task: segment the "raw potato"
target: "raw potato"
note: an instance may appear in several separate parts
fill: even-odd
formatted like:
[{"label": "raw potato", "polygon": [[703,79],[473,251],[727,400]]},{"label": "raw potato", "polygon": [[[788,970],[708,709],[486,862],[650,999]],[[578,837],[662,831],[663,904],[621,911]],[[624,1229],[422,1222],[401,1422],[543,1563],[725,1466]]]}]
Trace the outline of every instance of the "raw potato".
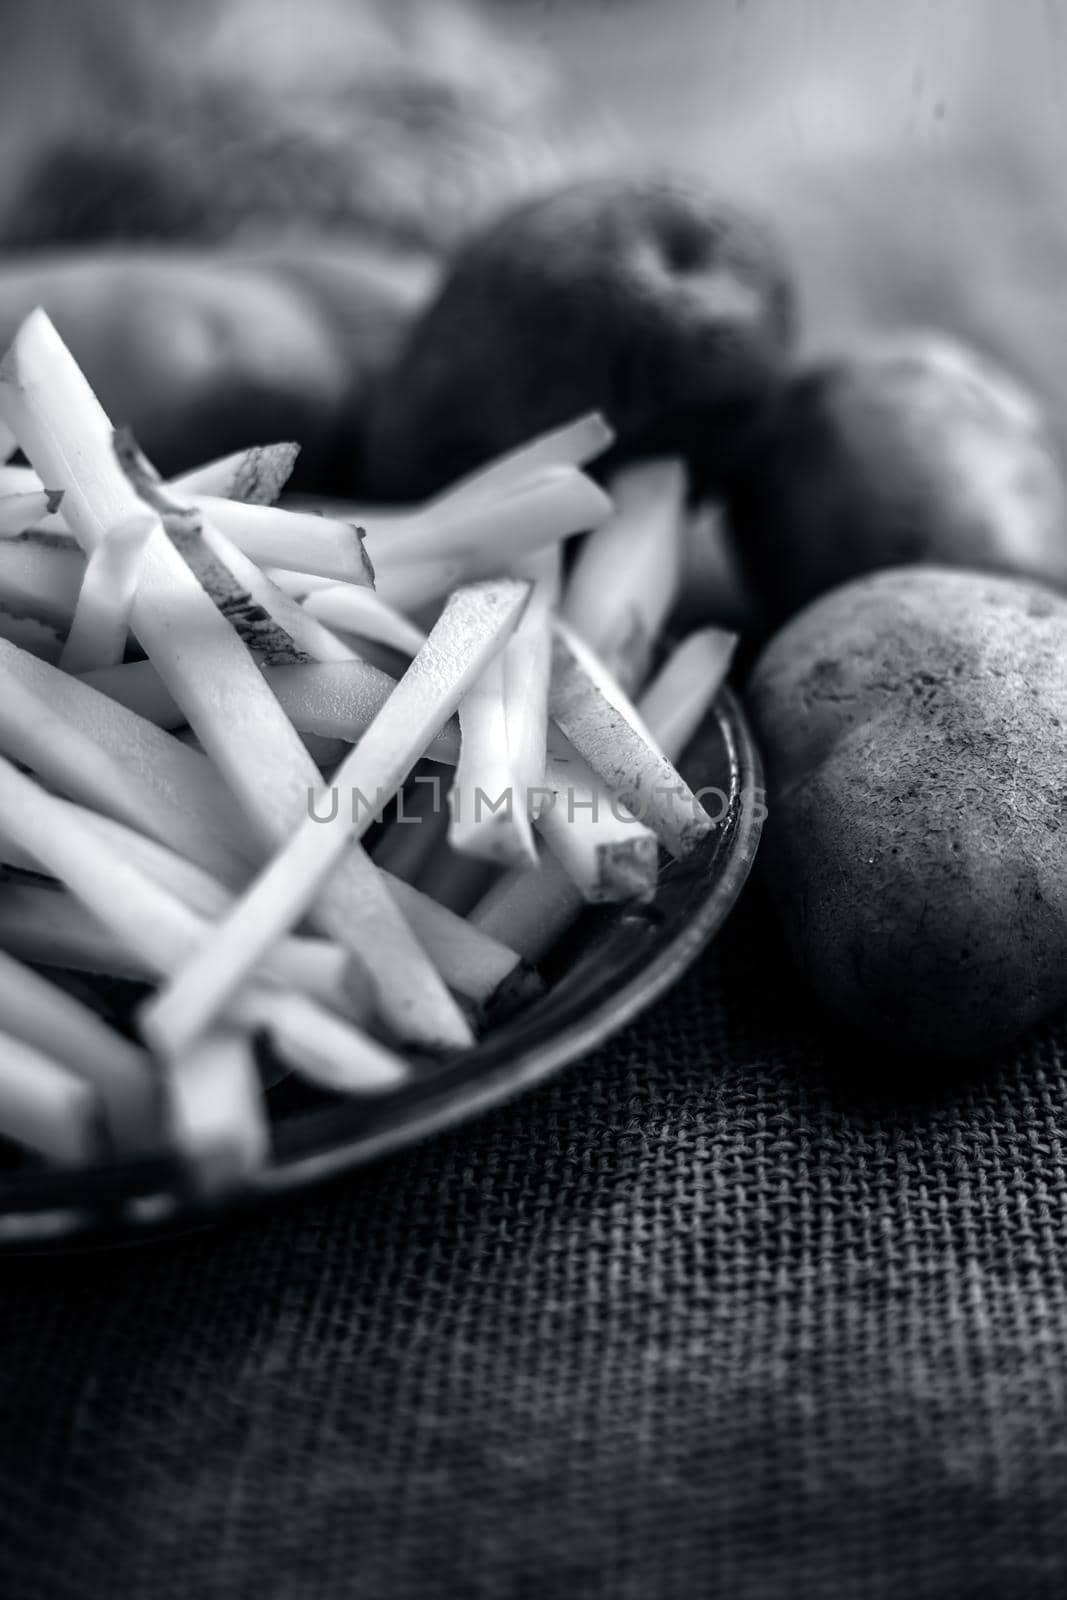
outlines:
[{"label": "raw potato", "polygon": [[802,373],[788,388],[766,449],[735,488],[731,511],[740,557],[773,621],[842,582],[882,567],[927,563],[1030,576],[1061,586],[1067,585],[1067,488],[1038,402],[1011,377],[975,352],[941,335],[925,334],[875,341],[849,356]]},{"label": "raw potato", "polygon": [[366,395],[433,281],[434,267],[422,258],[364,249],[353,239],[323,248],[304,236],[298,246],[232,254],[181,248],[172,240],[165,253],[122,248],[101,252],[8,257],[0,288],[0,349],[6,347],[25,315],[45,304],[112,416],[136,423],[139,442],[164,474],[186,470],[190,463],[270,439],[298,439],[303,445],[293,484],[320,485],[334,472],[343,490],[351,420],[363,418]]},{"label": "raw potato", "polygon": [[249,504],[274,505],[288,482],[300,452],[300,446],[293,441],[254,446],[214,459],[171,480],[171,486],[179,496],[193,494],[222,496]]},{"label": "raw potato", "polygon": [[[290,926],[300,921],[338,873],[372,818],[365,801],[357,806],[356,796],[373,797],[380,807],[392,799],[432,737],[513,630],[529,595],[529,584],[502,579],[496,583],[475,586],[453,593],[424,645],[374,721],[334,776],[331,810],[322,812],[323,791],[307,794],[307,814],[246,893],[214,927],[209,939],[140,1013],[140,1031],[158,1052],[176,1056],[207,1028],[242,981]],[[407,1038],[434,1048],[464,1048],[472,1042],[471,1031],[457,1008],[453,1017],[443,1015],[437,1035],[408,1033]],[[411,988],[425,1004],[426,974],[411,975]],[[366,936],[380,956],[384,936],[377,928]],[[390,900],[400,926],[408,928]]]},{"label": "raw potato", "polygon": [[364,468],[369,491],[396,499],[420,498],[514,444],[586,410],[600,409],[616,430],[622,451],[695,444],[705,476],[715,477],[733,457],[776,389],[792,329],[792,291],[776,247],[756,224],[695,187],[649,179],[611,178],[577,184],[520,207],[471,243],[459,256],[439,296],[415,326],[400,358],[383,379],[369,420]]},{"label": "raw potato", "polygon": [[838,1015],[894,1051],[954,1057],[985,1053],[1067,1000],[1067,600],[1031,582],[934,568],[908,568],[870,576],[827,595],[792,620],[767,646],[752,675],[748,700],[768,768],[768,818],[759,857],[792,950],[817,993]]}]

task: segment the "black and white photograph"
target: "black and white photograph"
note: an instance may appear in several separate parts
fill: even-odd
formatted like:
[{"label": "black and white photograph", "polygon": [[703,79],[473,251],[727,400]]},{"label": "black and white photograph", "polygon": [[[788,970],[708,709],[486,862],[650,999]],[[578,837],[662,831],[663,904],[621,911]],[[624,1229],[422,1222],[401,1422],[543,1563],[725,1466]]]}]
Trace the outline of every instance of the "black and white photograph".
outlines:
[{"label": "black and white photograph", "polygon": [[1067,1593],[1067,0],[0,0],[0,1600],[1063,1600]]}]

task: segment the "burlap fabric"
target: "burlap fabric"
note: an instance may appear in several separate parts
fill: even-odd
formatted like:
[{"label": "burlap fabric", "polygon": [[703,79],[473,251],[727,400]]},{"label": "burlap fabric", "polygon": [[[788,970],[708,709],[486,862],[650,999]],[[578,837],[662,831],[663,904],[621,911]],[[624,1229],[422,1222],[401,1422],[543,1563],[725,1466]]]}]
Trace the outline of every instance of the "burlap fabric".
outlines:
[{"label": "burlap fabric", "polygon": [[450,1596],[497,1600],[614,1600],[1061,1597],[1067,1584],[1067,1031],[1055,1025],[1024,1045],[1015,1060],[948,1079],[872,1063],[862,1049],[835,1049],[792,992],[757,902],[749,899],[710,957],[634,1029],[536,1095],[291,1205],[149,1249],[0,1267],[0,1595],[13,1600],[429,1600]]}]

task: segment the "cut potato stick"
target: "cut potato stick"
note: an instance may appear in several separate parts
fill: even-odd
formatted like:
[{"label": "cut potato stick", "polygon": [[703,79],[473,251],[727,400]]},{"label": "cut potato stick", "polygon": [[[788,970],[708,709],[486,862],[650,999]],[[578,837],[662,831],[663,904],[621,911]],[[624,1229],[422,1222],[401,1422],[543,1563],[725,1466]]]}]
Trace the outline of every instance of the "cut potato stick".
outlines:
[{"label": "cut potato stick", "polygon": [[371,585],[374,572],[364,548],[361,530],[353,524],[303,512],[212,496],[196,496],[185,499],[203,513],[205,520],[259,566],[267,565],[299,570],[354,585]]},{"label": "cut potato stick", "polygon": [[302,602],[305,611],[330,628],[386,644],[410,657],[416,654],[427,636],[401,613],[381,598],[374,590],[349,584],[337,584],[311,591]]},{"label": "cut potato stick", "polygon": [[365,541],[376,576],[419,561],[460,560],[469,576],[480,576],[500,569],[515,558],[600,525],[612,514],[612,503],[594,481],[574,467],[549,468],[502,499],[477,500],[456,510],[455,516],[441,522],[435,517],[380,533],[368,524]]},{"label": "cut potato stick", "polygon": [[399,509],[318,496],[293,496],[294,506],[362,526],[373,524],[384,534],[414,525],[439,527],[451,513],[488,499],[501,499],[548,469],[565,466],[582,468],[613,445],[615,434],[600,413],[591,412],[544,433],[466,475],[426,502]]},{"label": "cut potato stick", "polygon": [[294,599],[303,600],[309,595],[319,590],[333,588],[333,580],[308,573],[268,565],[263,568],[264,572],[275,585]]},{"label": "cut potato stick", "polygon": [[[31,467],[4,465],[0,467],[0,496],[39,494],[44,492],[44,487],[39,476]],[[0,423],[0,431],[6,432],[4,425]]]},{"label": "cut potato stick", "polygon": [[[268,669],[265,678],[295,727],[304,733],[313,733],[325,738],[341,738],[353,742],[362,736],[395,688],[397,681],[369,663],[359,662],[316,664]],[[429,742],[423,754],[435,761],[455,766],[459,749],[459,722],[449,717]]]},{"label": "cut potato stick", "polygon": [[[280,443],[241,450],[206,463],[170,480],[168,485],[180,496],[219,497],[261,506],[273,506],[290,476],[300,448],[295,443]],[[0,493],[42,491],[41,480],[32,468],[1,468],[0,473]],[[49,525],[52,530],[59,531],[66,525],[56,504],[47,508],[52,515]]]},{"label": "cut potato stick", "polygon": [[411,1078],[411,1069],[403,1059],[361,1030],[357,1029],[299,995],[259,990],[242,1005],[242,1015],[251,1025],[264,1029],[276,1053],[298,1074],[322,1089],[341,1094],[378,1094],[395,1089]]},{"label": "cut potato stick", "polygon": [[[263,849],[277,848],[305,813],[308,792],[317,786],[318,772],[244,646],[169,539],[155,534],[150,540],[132,616],[134,630],[203,746],[238,800]],[[39,310],[24,321],[0,367],[0,408],[37,472],[65,489],[64,515],[82,547],[91,551],[108,528],[140,508],[141,502],[114,458],[112,426],[81,372],[45,314]],[[463,1018],[363,854],[353,849],[317,904],[316,915],[324,928],[372,966],[383,1014],[430,1038],[470,1036]]]},{"label": "cut potato stick", "polygon": [[[146,553],[145,568],[132,615],[133,628],[203,745],[237,797],[265,849],[282,842],[290,834],[319,780],[317,770],[243,645],[169,539],[155,534]],[[26,319],[0,368],[0,402],[37,470],[46,474],[56,465],[71,496],[65,507],[72,530],[85,549],[92,550],[108,527],[142,504],[112,454],[112,427],[84,378],[43,311]],[[316,915],[329,935],[334,933],[373,969],[380,1009],[399,1035],[436,1043],[466,1042],[471,1037],[465,1020],[364,856],[354,849],[317,904]]]},{"label": "cut potato stick", "polygon": [[[106,848],[117,851],[139,871],[180,900],[185,906],[208,918],[216,918],[232,901],[232,892],[210,874],[151,838],[107,816],[53,795],[55,801],[75,813],[78,825],[98,836]],[[44,869],[38,859],[15,843],[0,817],[0,865],[40,874]]]},{"label": "cut potato stick", "polygon": [[543,808],[548,718],[548,696],[552,649],[552,614],[559,597],[561,556],[558,545],[529,556],[516,566],[516,575],[532,580],[534,585],[525,613],[503,653],[505,714],[509,758],[513,780],[529,817],[535,821]]},{"label": "cut potato stick", "polygon": [[[584,909],[584,901],[558,861],[550,857],[543,860],[539,871],[512,871],[491,888],[471,913],[471,924],[493,937],[503,938],[528,962],[538,964],[573,923]],[[696,730],[704,720],[725,679],[730,653],[722,649],[718,629],[688,637],[672,654],[641,699],[638,709],[667,758],[679,760]]]},{"label": "cut potato stick", "polygon": [[658,848],[655,835],[629,812],[575,751],[567,749],[565,742],[551,734],[545,780],[554,798],[538,819],[537,828],[549,849],[561,862],[588,902],[597,903],[620,901],[648,901],[654,897],[657,882]]},{"label": "cut potato stick", "polygon": [[566,424],[548,431],[467,475],[431,501],[426,514],[449,510],[505,494],[522,486],[546,468],[565,466],[581,468],[609,449],[614,442],[614,432],[600,413],[594,411],[583,415]]},{"label": "cut potato stick", "polygon": [[[39,963],[109,973],[116,976],[149,977],[157,970],[108,936],[98,921],[51,886],[7,884],[0,898],[0,947]],[[448,987],[466,999],[483,1004],[516,967],[519,959],[506,943],[486,938],[435,901],[383,869],[383,883]],[[150,879],[203,918],[217,920],[233,905],[234,894],[210,875],[157,843],[106,817],[61,801],[79,816],[81,824]],[[270,959],[278,975],[299,990],[351,1016],[353,1003],[344,986],[346,956],[337,945],[319,938],[299,937],[284,939]],[[0,863],[40,871],[38,858],[14,845],[0,824]],[[420,826],[411,826],[405,833],[421,833]]]},{"label": "cut potato stick", "polygon": [[[155,947],[143,950],[125,927],[119,936],[95,914],[57,885],[9,883],[0,896],[0,949],[25,962],[147,983],[164,976]],[[325,939],[299,936],[283,940],[264,964],[264,975],[272,982],[283,984],[354,1021],[363,1022],[373,1008],[353,980],[349,955],[338,945]],[[162,906],[177,940],[204,937],[205,923],[170,915],[170,906],[158,895],[145,903]],[[10,853],[6,840],[0,843],[2,855]]]},{"label": "cut potato stick", "polygon": [[0,604],[19,614],[28,614],[66,629],[70,625],[85,570],[85,558],[75,546],[39,541],[22,535],[17,538],[0,540]]},{"label": "cut potato stick", "polygon": [[[471,932],[466,923],[383,868],[380,872],[385,886],[449,988],[465,998],[484,1002],[517,965],[517,957],[506,945]],[[234,894],[209,875],[158,844],[90,811],[81,813],[86,824],[148,876],[200,915],[214,921],[226,913],[233,904]],[[341,989],[345,955],[338,946],[320,938],[297,937],[283,940],[272,958],[279,974],[301,991],[352,1015],[351,1004],[345,1004]],[[404,832],[417,833],[422,829],[415,825]],[[2,827],[0,823],[0,850],[3,854]]]},{"label": "cut potato stick", "polygon": [[63,647],[65,634],[50,624],[31,617],[12,614],[0,606],[0,637],[39,659],[52,665],[58,663]]},{"label": "cut potato stick", "polygon": [[[47,793],[0,758],[0,827],[5,835],[66,886],[74,897],[155,976],[165,977],[179,969],[207,939],[211,926],[160,881],[132,860],[124,839],[97,827],[86,812]],[[325,942],[282,939],[266,961],[263,972],[275,981],[311,987],[316,995],[346,1010],[349,1002],[344,953]]]},{"label": "cut potato stick", "polygon": [[411,616],[460,584],[516,568],[525,556],[603,522],[611,514],[611,503],[594,483],[574,468],[552,468],[501,501],[478,501],[447,527],[418,524],[389,529],[380,522],[368,530],[368,545],[375,568],[375,591],[397,609]]},{"label": "cut potato stick", "polygon": [[202,1201],[213,1199],[230,1188],[242,1186],[267,1160],[270,1148],[270,1134],[253,1045],[248,1035],[227,1028],[203,1039],[180,1060],[165,1064],[164,1080],[172,1145],[185,1162],[187,1182]]},{"label": "cut potato stick", "polygon": [[[110,817],[67,801],[58,801],[66,810],[77,814],[77,824],[99,838],[101,847],[115,853],[199,916],[212,920],[220,916],[232,901],[233,892],[207,871],[163,844]],[[0,837],[4,836],[4,823],[0,818]]]},{"label": "cut potato stick", "polygon": [[479,1004],[485,1004],[503,984],[517,973],[521,963],[517,954],[508,944],[505,936],[491,937],[411,885],[383,871],[388,888],[451,989],[465,998]]},{"label": "cut potato stick", "polygon": [[[161,597],[142,616],[139,632],[150,656],[207,751],[268,845],[282,845],[305,814],[321,776],[279,703],[257,671],[239,639],[214,609],[204,610],[205,595],[185,568],[168,571],[169,603]],[[313,912],[326,934],[341,941],[371,971],[382,1018],[398,1037],[435,1048],[455,1048],[471,1040],[467,1022],[378,877],[378,873],[362,850],[351,850],[340,871],[319,895]],[[170,624],[182,608],[195,617],[203,639],[213,642],[212,656],[186,654]],[[323,626],[306,617],[308,626]]]},{"label": "cut potato stick", "polygon": [[369,665],[376,667],[395,681],[403,674],[411,658],[408,652],[402,652],[393,647],[362,636],[337,633],[336,637],[340,638],[353,649],[357,658]]},{"label": "cut potato stick", "polygon": [[297,443],[285,442],[252,447],[218,458],[171,479],[170,486],[179,495],[211,495],[258,505],[274,506],[290,477],[300,449]]},{"label": "cut potato stick", "polygon": [[674,625],[679,626],[711,621],[722,627],[740,632],[760,625],[760,605],[742,565],[725,508],[716,502],[704,500],[685,514],[682,531],[683,563],[677,606],[673,618]]},{"label": "cut potato stick", "polygon": [[25,319],[0,364],[0,414],[11,428],[42,483],[53,483],[64,490],[63,520],[88,554],[111,528],[144,510],[111,457],[111,426],[46,313],[38,308]]},{"label": "cut potato stick", "polygon": [[171,817],[163,813],[153,792],[125,770],[116,759],[14,676],[0,669],[0,751],[33,770],[46,782],[92,807],[168,842],[178,834],[184,845],[192,843],[177,807]]},{"label": "cut potato stick", "polygon": [[[168,840],[179,853],[187,855],[227,883],[245,883],[256,852],[234,812],[230,793],[206,758],[77,678],[60,672],[16,647],[0,643],[0,679],[10,675],[47,704],[51,713],[61,717],[122,766],[132,791],[142,785],[153,792],[153,812],[164,818],[177,811],[183,833]],[[78,799],[75,781],[68,787],[50,777],[48,781]]]},{"label": "cut potato stick", "polygon": [[557,615],[552,621],[553,637],[561,639],[574,660],[603,697],[606,702],[628,720],[631,725],[639,730],[647,743],[654,748],[658,748],[658,743],[633,701],[597,654],[578,633]]},{"label": "cut potato stick", "polygon": [[313,733],[303,733],[301,737],[301,741],[321,775],[327,776],[333,773],[343,760],[352,740],[344,741],[322,737]]},{"label": "cut potato stick", "polygon": [[39,879],[46,877],[36,859],[23,850],[5,835],[0,824],[0,869],[10,869],[0,871],[0,887],[6,890],[11,880],[11,873],[29,874]]},{"label": "cut potato stick", "polygon": [[[90,553],[111,528],[145,509],[112,454],[112,426],[44,311],[35,311],[24,321],[0,366],[0,411],[12,427],[42,481],[50,481],[53,467],[60,475],[64,492],[63,519],[85,551]],[[265,602],[284,601],[247,559],[219,534],[202,538],[187,514],[173,532],[188,534],[185,553],[197,564],[197,577],[214,600],[269,659],[309,659],[306,640],[296,644]],[[130,619],[139,638],[142,627],[159,641],[164,632],[173,634],[178,620],[189,625],[189,616],[169,613],[168,603],[184,562],[164,535],[149,538],[140,588]],[[294,606],[296,626],[310,630],[331,659],[349,659],[352,652]],[[3,598],[3,570],[7,541],[0,545],[0,602]],[[241,583],[238,573],[254,578],[252,594]],[[183,630],[187,659],[189,637]]]},{"label": "cut potato stick", "polygon": [[[517,957],[506,945],[472,932],[464,921],[383,868],[382,881],[449,988],[465,998],[483,1003],[517,966]],[[120,824],[87,811],[82,813],[84,823],[149,877],[203,917],[215,921],[232,907],[234,895],[208,874]],[[340,947],[325,940],[301,937],[283,940],[270,960],[280,975],[302,992],[353,1015],[342,991],[345,957]],[[0,858],[8,856],[0,825]],[[35,866],[34,860],[25,858],[12,864]]]},{"label": "cut potato stick", "polygon": [[263,973],[271,984],[280,984],[356,1023],[364,1023],[377,1007],[376,993],[361,961],[354,964],[351,954],[336,942],[325,938],[292,935],[280,941],[264,962]]},{"label": "cut potato stick", "polygon": [[373,858],[378,868],[410,884],[415,883],[426,862],[444,845],[448,824],[448,811],[442,779],[435,774],[418,773],[397,798],[397,814],[376,840],[373,849]]},{"label": "cut potato stick", "polygon": [[145,983],[154,975],[142,955],[131,950],[129,941],[116,939],[95,917],[63,890],[53,885],[6,883],[0,896],[0,948],[19,960],[32,964]]},{"label": "cut potato stick", "polygon": [[158,728],[172,731],[185,727],[185,715],[169,693],[151,662],[147,660],[139,660],[91,670],[78,675],[82,682]]},{"label": "cut potato stick", "polygon": [[[436,1047],[469,1039],[469,1027],[367,858],[357,845],[349,852],[341,869],[319,897],[314,914],[327,933],[342,940],[370,970],[376,986],[377,1005],[388,1026],[401,1037]],[[274,744],[251,746],[245,752],[251,771],[242,774],[247,812],[263,827],[274,830],[280,845],[305,814],[308,801],[319,785],[319,774],[266,686],[262,688],[273,708],[257,706],[266,738]],[[216,726],[209,715],[211,684],[199,682],[190,698],[218,752],[229,755],[224,726]],[[248,788],[247,783],[257,772],[264,776],[262,786]],[[258,674],[253,673],[253,683],[263,684]]]},{"label": "cut potato stick", "polygon": [[[313,663],[264,668],[264,676],[298,733],[354,743],[373,719],[395,686],[396,679],[362,660],[340,663]],[[186,718],[149,661],[139,661],[84,675],[84,682],[159,727],[172,729],[184,726]],[[432,759],[453,766],[458,759],[459,725],[453,718],[431,742],[425,753]]]},{"label": "cut potato stick", "polygon": [[203,922],[147,877],[118,851],[109,849],[74,807],[68,806],[18,771],[8,760],[0,758],[0,823],[6,836],[38,861],[42,869],[59,879],[117,938],[124,939],[158,972],[166,973],[180,966],[205,932]]},{"label": "cut potato stick", "polygon": [[[26,528],[17,538],[22,541],[36,548],[58,551],[67,555],[84,561],[84,552],[62,519],[61,513],[58,512],[43,519],[31,527]],[[64,491],[54,491],[58,496]]]},{"label": "cut potato stick", "polygon": [[509,943],[525,961],[536,967],[586,908],[586,900],[560,860],[546,853],[538,868],[512,871],[498,880],[471,911],[469,924],[492,938],[502,938],[505,929]]},{"label": "cut potato stick", "polygon": [[[116,749],[95,736],[104,718],[77,718],[70,715],[70,697],[46,691],[39,675],[32,688],[26,678],[24,654],[5,644],[0,646],[0,751],[34,770],[42,780],[63,794],[151,836],[232,883],[247,879],[247,862],[226,839],[204,827],[208,806],[213,814],[218,800],[208,780],[204,782],[194,753],[190,753],[194,780],[189,783],[189,767],[171,754],[171,773],[178,772],[182,782],[166,783],[167,774],[148,774],[146,761],[135,765],[126,759],[132,748]],[[77,682],[35,661],[41,675],[50,670],[53,678],[66,685]],[[155,749],[149,740],[148,750],[133,748],[150,762]],[[197,798],[207,801],[207,806],[193,804]],[[78,684],[86,696],[94,692]]]},{"label": "cut potato stick", "polygon": [[115,1150],[121,1156],[138,1156],[160,1147],[160,1088],[157,1072],[146,1053],[107,1025],[98,1015],[53,982],[5,954],[0,954],[0,1010],[4,1031],[58,1061],[98,1092]]},{"label": "cut potato stick", "polygon": [[[170,480],[169,486],[176,494],[187,498],[197,496],[226,498],[258,506],[273,506],[291,473],[300,449],[296,444],[277,444],[250,448],[212,461]],[[37,525],[50,532],[61,533],[68,528],[59,506],[53,504]],[[12,486],[21,485],[21,492],[43,489],[40,480],[30,467],[5,470],[25,475],[20,479],[10,479]],[[0,493],[4,493],[5,469],[0,469]]]},{"label": "cut potato stick", "polygon": [[[436,627],[391,696],[336,775],[332,810],[323,815],[322,795],[302,825],[184,970],[142,1011],[144,1037],[165,1053],[176,1053],[206,1030],[234,990],[241,985],[273,943],[301,918],[354,837],[365,831],[371,820],[365,797],[373,795],[379,807],[393,796],[443,720],[450,715],[487,662],[515,627],[530,586],[512,580],[463,589],[451,597]],[[352,797],[352,815],[341,813],[337,792]]]},{"label": "cut potato stick", "polygon": [[[415,930],[437,960],[443,960],[446,980],[457,993],[476,998],[462,980],[454,983],[450,956],[456,940],[461,940],[465,913],[479,901],[496,875],[495,868],[453,849],[447,841],[448,811],[442,779],[434,774],[415,779],[415,799],[404,796],[404,812],[429,813],[419,826],[394,824],[379,843],[377,859],[387,879],[392,875],[404,878],[416,887],[412,901],[401,900]],[[403,843],[396,846],[398,857],[394,857],[392,843],[402,835],[416,842],[405,851]],[[453,767],[458,759],[458,747],[442,753]],[[433,926],[439,912],[447,919],[436,931]],[[432,745],[427,753],[437,754]],[[405,855],[410,874],[405,871]]]},{"label": "cut potato stick", "polygon": [[261,570],[213,525],[199,506],[178,501],[143,456],[127,430],[116,433],[115,446],[120,463],[138,494],[160,517],[167,536],[184,557],[193,573],[244,642],[268,663],[352,659],[356,653],[272,584]]},{"label": "cut potato stick", "polygon": [[131,609],[141,571],[148,538],[157,526],[157,518],[144,512],[111,530],[88,557],[71,627],[59,662],[60,669],[68,673],[78,673],[121,663],[125,654]]},{"label": "cut potato stick", "polygon": [[472,563],[470,559],[445,553],[434,557],[419,558],[406,563],[376,569],[375,592],[393,608],[414,618],[432,602],[437,602],[465,581]]},{"label": "cut potato stick", "polygon": [[[145,877],[201,917],[213,922],[226,913],[233,903],[234,893],[208,873],[154,841],[138,834],[111,819],[79,808],[81,823],[98,836],[102,844],[136,867]],[[265,970],[275,978],[355,1019],[365,1016],[366,1008],[361,1002],[357,1009],[355,992],[347,977],[348,955],[340,946],[324,938],[299,936],[283,939],[268,957]]]},{"label": "cut potato stick", "polygon": [[497,869],[473,857],[459,853],[450,846],[446,840],[425,864],[417,879],[417,889],[436,903],[462,918],[481,898],[498,875]]},{"label": "cut potato stick", "polygon": [[34,492],[1,494],[0,499],[0,538],[15,537],[33,526],[42,518],[56,511],[62,499],[62,491],[41,490]]},{"label": "cut potato stick", "polygon": [[0,1034],[0,1133],[63,1166],[87,1165],[107,1153],[107,1142],[101,1101],[91,1085],[47,1054],[5,1031]]},{"label": "cut potato stick", "polygon": [[737,634],[718,628],[707,628],[692,633],[680,643],[642,694],[639,710],[647,727],[654,729],[659,748],[673,758],[683,753],[727,678],[738,641]]},{"label": "cut potato stick", "polygon": [[649,740],[638,710],[627,706],[618,692],[609,699],[585,665],[565,626],[556,625],[549,704],[552,717],[579,755],[634,815],[647,822],[665,848],[678,859],[690,854],[713,831],[715,824],[673,765]]},{"label": "cut potato stick", "polygon": [[526,797],[516,790],[509,753],[504,691],[504,665],[501,652],[489,664],[461,702],[459,712],[461,735],[460,756],[449,797],[450,813],[448,840],[454,850],[497,865],[535,864],[536,850],[526,807]]},{"label": "cut potato stick", "polygon": [[[158,652],[232,771],[240,758],[246,809],[281,844],[306,812],[307,798],[318,786],[318,771],[242,646],[175,553],[171,569],[175,589],[195,607],[189,637],[214,638],[223,655],[217,676],[203,650],[181,651],[181,630],[168,631],[163,596],[145,626],[158,628]],[[372,970],[382,1016],[398,1035],[422,1042],[451,1042],[469,1037],[466,1021],[362,851],[351,851],[344,870],[320,897],[316,915],[327,933],[345,940]],[[207,759],[67,674],[53,674],[20,651],[0,652],[0,659],[49,698],[54,710],[66,709],[95,741],[153,784],[168,806],[179,799],[201,844],[183,851],[229,883],[246,881],[243,859],[202,859],[215,829],[229,816],[226,794]],[[328,736],[345,730],[351,739],[366,685],[374,683],[374,708],[363,714],[365,727],[395,686],[392,681],[357,660],[337,667],[309,668],[315,683],[291,677],[293,696],[310,708],[310,727]],[[428,744],[434,754],[454,756],[455,733]],[[251,720],[247,697],[259,713]]]},{"label": "cut potato stick", "polygon": [[266,665],[296,664],[310,662],[345,662],[358,659],[358,653],[278,588],[242,553],[204,522],[200,528],[201,539],[181,548],[193,571],[229,621]]},{"label": "cut potato stick", "polygon": [[642,463],[620,471],[611,481],[611,494],[617,508],[613,517],[588,537],[579,554],[564,597],[562,616],[597,654],[628,694],[640,688],[649,669],[654,645],[678,595],[682,561],[682,527],[686,486],[685,469],[680,461],[670,458]]}]

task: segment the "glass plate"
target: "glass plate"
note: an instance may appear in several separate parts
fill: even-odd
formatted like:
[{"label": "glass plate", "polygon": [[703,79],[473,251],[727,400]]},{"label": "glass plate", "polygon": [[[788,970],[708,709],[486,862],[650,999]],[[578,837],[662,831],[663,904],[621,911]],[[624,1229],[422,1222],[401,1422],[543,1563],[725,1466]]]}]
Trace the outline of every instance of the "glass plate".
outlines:
[{"label": "glass plate", "polygon": [[758,846],[764,811],[762,767],[740,706],[730,691],[723,691],[687,749],[679,768],[693,788],[720,789],[722,818],[702,849],[684,863],[666,862],[652,905],[588,910],[542,965],[549,984],[545,992],[507,1020],[491,1028],[475,1048],[427,1070],[388,1097],[346,1100],[282,1085],[268,1097],[273,1131],[272,1159],[246,1188],[206,1205],[187,1191],[177,1165],[162,1159],[133,1165],[110,1164],[70,1173],[27,1167],[0,1174],[0,1248],[42,1250],[78,1245],[129,1242],[153,1232],[202,1223],[213,1215],[328,1179],[476,1114],[526,1090],[602,1043],[665,992],[717,932],[742,891]]}]

